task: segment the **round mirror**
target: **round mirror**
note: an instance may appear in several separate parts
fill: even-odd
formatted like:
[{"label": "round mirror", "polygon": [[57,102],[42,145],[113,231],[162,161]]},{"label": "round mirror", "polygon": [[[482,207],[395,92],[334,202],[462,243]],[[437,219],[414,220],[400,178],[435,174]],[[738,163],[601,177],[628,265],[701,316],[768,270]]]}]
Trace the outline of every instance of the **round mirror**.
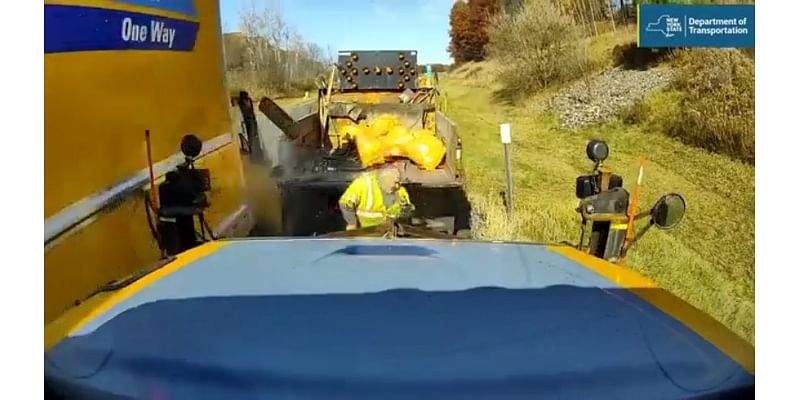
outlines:
[{"label": "round mirror", "polygon": [[604,142],[600,140],[591,140],[587,145],[586,149],[586,153],[589,159],[595,162],[599,162],[603,161],[608,157],[609,151],[608,145]]},{"label": "round mirror", "polygon": [[181,143],[181,150],[184,155],[188,158],[193,159],[197,157],[201,153],[202,149],[202,141],[195,135],[190,134],[183,137]]},{"label": "round mirror", "polygon": [[651,211],[652,223],[661,229],[670,229],[677,225],[682,219],[685,214],[686,208],[686,204],[684,199],[680,194],[672,193],[661,197]]}]

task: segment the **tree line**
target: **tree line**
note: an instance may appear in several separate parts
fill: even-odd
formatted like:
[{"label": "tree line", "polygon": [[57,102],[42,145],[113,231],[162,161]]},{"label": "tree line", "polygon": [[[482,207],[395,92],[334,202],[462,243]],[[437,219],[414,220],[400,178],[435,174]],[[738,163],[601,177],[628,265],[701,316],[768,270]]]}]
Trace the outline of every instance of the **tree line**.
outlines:
[{"label": "tree line", "polygon": [[255,96],[270,96],[295,95],[314,88],[314,80],[328,69],[333,60],[333,55],[330,49],[325,50],[316,44],[307,41],[285,21],[281,13],[279,2],[273,2],[272,6],[266,6],[261,9],[252,6],[241,11],[239,17],[239,32],[228,33],[223,36],[224,42],[226,75],[229,83],[233,90],[247,90]]},{"label": "tree line", "polygon": [[[452,6],[450,14],[450,43],[448,49],[456,64],[472,61],[481,61],[487,57],[487,46],[489,42],[489,28],[493,17],[499,13],[513,15],[522,12],[527,0],[457,0]],[[635,14],[636,4],[643,1],[635,0],[549,0],[562,14],[569,16],[586,36],[596,35],[617,29],[617,25],[635,22]]]}]

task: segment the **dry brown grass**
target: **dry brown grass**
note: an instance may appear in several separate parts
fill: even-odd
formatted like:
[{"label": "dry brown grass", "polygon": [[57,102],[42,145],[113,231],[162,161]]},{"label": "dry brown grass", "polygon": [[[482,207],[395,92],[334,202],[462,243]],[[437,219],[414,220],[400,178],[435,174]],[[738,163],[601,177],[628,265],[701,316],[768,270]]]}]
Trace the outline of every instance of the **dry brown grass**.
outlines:
[{"label": "dry brown grass", "polygon": [[258,99],[266,96],[273,99],[287,97],[302,97],[307,90],[311,94],[316,92],[316,87],[313,81],[309,80],[305,80],[295,81],[283,88],[278,88],[263,80],[258,78],[258,72],[254,71],[228,71],[226,74],[227,85],[229,93],[236,94],[243,89],[250,94],[251,98]]},{"label": "dry brown grass", "polygon": [[666,133],[684,142],[751,163],[755,163],[755,61],[740,51],[717,49],[694,49],[680,52],[675,56],[675,63],[678,69],[674,88],[684,94],[679,107],[679,113]]},{"label": "dry brown grass", "polygon": [[600,70],[612,67],[618,63],[614,57],[613,49],[636,40],[637,33],[635,25],[621,25],[617,27],[617,31],[610,31],[593,37],[582,39],[586,42],[589,49],[589,61],[590,67],[594,70]]},{"label": "dry brown grass", "polygon": [[642,124],[652,131],[662,133],[688,144],[750,163],[755,164],[755,90],[754,59],[749,55],[736,50],[708,49],[693,49],[676,52],[671,63],[676,69],[676,79],[671,88],[666,91],[654,94],[622,113],[622,118],[625,122]]},{"label": "dry brown grass", "polygon": [[504,86],[496,94],[498,99],[516,101],[523,99],[531,94],[555,84],[571,80],[586,73],[588,67],[588,48],[582,40],[580,30],[569,16],[565,15],[551,0],[530,0],[525,2],[519,10],[514,13],[501,12],[493,18],[490,33],[489,54],[499,67],[497,78]]}]

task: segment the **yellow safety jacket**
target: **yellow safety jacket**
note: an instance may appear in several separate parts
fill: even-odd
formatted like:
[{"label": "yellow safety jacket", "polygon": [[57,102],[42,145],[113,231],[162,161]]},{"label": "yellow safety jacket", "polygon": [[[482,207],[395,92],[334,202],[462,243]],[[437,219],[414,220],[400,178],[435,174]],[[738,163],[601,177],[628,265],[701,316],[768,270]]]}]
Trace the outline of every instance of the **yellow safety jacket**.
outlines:
[{"label": "yellow safety jacket", "polygon": [[361,228],[379,225],[385,223],[388,217],[396,218],[400,213],[403,207],[411,204],[407,191],[402,186],[396,191],[396,202],[387,208],[384,204],[384,200],[376,176],[371,174],[365,174],[354,180],[341,197],[339,202],[341,207],[355,208],[357,218]]}]

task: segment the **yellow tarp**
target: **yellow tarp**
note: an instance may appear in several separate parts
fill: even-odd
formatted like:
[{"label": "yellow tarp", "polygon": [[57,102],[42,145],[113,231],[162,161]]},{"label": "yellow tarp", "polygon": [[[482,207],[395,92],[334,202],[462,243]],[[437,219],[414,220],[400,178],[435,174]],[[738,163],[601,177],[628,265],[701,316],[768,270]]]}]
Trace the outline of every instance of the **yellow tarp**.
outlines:
[{"label": "yellow tarp", "polygon": [[389,158],[398,157],[407,158],[423,169],[428,170],[435,170],[443,159],[446,151],[444,143],[430,129],[409,129],[402,125],[395,116],[388,114],[381,114],[370,123],[363,123],[345,127],[343,134],[348,140],[355,140],[358,153],[363,166],[368,167],[386,162]]}]

